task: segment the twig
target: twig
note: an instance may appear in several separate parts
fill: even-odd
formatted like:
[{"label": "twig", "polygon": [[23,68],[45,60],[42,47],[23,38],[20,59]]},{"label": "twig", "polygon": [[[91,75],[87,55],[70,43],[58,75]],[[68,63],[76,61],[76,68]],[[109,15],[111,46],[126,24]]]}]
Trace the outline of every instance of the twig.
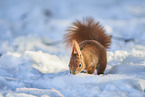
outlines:
[{"label": "twig", "polygon": [[57,90],[53,88],[52,87],[52,91],[56,92],[60,97],[66,97],[63,95]]},{"label": "twig", "polygon": [[113,36],[112,35],[109,37],[119,40],[124,40],[122,41],[127,42],[134,41],[134,38],[130,38],[128,39],[123,37]]},{"label": "twig", "polygon": [[57,41],[50,42],[46,43],[48,42],[42,42],[46,45],[56,45],[62,42],[62,40],[59,40]]}]

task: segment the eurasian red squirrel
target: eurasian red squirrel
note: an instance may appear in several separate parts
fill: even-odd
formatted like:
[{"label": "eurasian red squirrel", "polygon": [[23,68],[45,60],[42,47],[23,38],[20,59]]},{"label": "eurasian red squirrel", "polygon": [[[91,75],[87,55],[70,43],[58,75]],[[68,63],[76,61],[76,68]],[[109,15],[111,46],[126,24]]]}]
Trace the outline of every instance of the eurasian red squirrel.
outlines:
[{"label": "eurasian red squirrel", "polygon": [[74,75],[79,73],[82,71],[86,70],[88,74],[93,74],[96,68],[97,70],[97,74],[104,74],[105,68],[106,68],[107,60],[106,51],[109,47],[111,43],[110,35],[109,37],[105,32],[103,28],[99,23],[100,22],[95,22],[95,20],[93,18],[89,17],[88,18],[84,18],[83,21],[78,21],[77,19],[76,23],[75,21],[71,27],[69,27],[68,31],[69,32],[64,35],[64,39],[67,46],[73,45],[72,46],[72,51],[70,61],[69,63],[70,73],[74,74]]}]

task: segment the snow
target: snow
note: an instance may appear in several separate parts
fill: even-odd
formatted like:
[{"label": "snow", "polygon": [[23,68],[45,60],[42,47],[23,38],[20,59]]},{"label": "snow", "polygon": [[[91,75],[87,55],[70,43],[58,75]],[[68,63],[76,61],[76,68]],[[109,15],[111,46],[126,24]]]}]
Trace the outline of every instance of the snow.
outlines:
[{"label": "snow", "polygon": [[[145,97],[145,28],[145,12],[143,8],[145,8],[145,0],[112,0],[108,1],[104,0],[98,1],[100,0],[60,0],[44,0],[46,1],[38,0],[26,0],[22,1],[18,0],[0,0],[0,97],[65,97],[133,97]],[[105,71],[105,75],[96,75],[96,72],[92,75],[81,73],[77,75],[73,75],[69,73],[68,63],[70,58],[71,49],[65,49],[63,42],[63,36],[67,29],[71,24],[71,23],[77,19],[81,19],[86,16],[90,16],[93,17],[101,23],[108,34],[112,35],[112,41],[110,49],[107,52],[107,56],[108,62],[107,67]],[[132,38],[134,39],[125,43],[125,39],[130,39]]]},{"label": "snow", "polygon": [[36,52],[32,51],[26,51],[26,56],[30,57],[34,63],[35,63],[32,67],[38,70],[43,73],[53,73],[60,72],[66,69],[65,68],[65,67],[63,63],[56,55],[52,55],[44,53],[41,51]]}]

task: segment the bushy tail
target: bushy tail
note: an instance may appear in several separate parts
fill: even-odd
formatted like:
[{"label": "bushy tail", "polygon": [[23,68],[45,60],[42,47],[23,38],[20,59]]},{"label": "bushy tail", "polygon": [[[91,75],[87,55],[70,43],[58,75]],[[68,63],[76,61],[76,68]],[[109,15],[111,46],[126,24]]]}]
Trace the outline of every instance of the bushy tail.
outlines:
[{"label": "bushy tail", "polygon": [[90,18],[84,18],[82,22],[77,20],[78,21],[74,22],[72,26],[70,28],[69,26],[68,33],[67,32],[64,36],[64,41],[68,47],[69,46],[71,45],[73,40],[75,40],[79,43],[85,40],[95,40],[102,44],[106,49],[109,48],[111,42],[110,38],[111,37],[106,34],[105,33],[104,29],[103,28],[99,23],[100,22],[95,22],[94,19],[89,17]]}]

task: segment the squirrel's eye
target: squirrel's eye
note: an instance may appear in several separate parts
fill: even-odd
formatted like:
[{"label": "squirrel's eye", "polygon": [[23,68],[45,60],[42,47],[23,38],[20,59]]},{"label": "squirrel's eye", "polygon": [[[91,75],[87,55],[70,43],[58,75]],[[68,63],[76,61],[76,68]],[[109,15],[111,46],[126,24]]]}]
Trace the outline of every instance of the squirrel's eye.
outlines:
[{"label": "squirrel's eye", "polygon": [[81,64],[79,64],[79,67],[81,67]]}]

